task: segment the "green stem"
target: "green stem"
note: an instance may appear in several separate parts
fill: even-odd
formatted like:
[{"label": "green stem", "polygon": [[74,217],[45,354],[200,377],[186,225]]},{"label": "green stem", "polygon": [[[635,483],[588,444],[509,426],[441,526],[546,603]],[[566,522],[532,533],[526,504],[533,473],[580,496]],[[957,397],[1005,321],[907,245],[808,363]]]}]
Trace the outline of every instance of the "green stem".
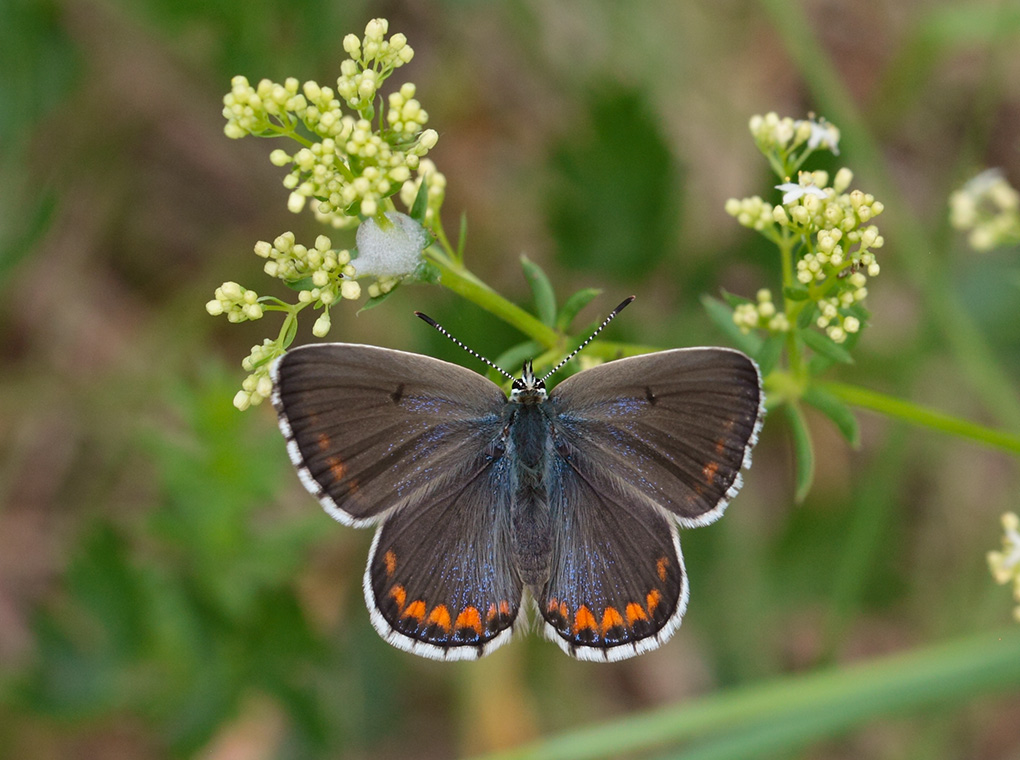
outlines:
[{"label": "green stem", "polygon": [[835,382],[824,382],[819,385],[835,396],[850,404],[948,434],[961,437],[1020,456],[1020,436],[1007,432],[986,427],[864,388]]},{"label": "green stem", "polygon": [[764,755],[790,756],[794,749],[850,729],[878,717],[937,705],[968,704],[978,695],[1015,688],[1020,684],[1020,630],[1015,627],[944,644],[939,644],[853,666],[782,678],[769,683],[754,685],[584,728],[528,746],[485,756],[487,760],[573,760],[638,755],[656,748],[676,748],[679,743],[701,739],[679,758],[756,758]]},{"label": "green stem", "polygon": [[527,312],[504,298],[465,268],[454,263],[448,256],[433,247],[426,252],[430,262],[440,270],[440,284],[512,325],[529,337],[535,340],[547,348],[552,348],[563,344],[563,336]]}]

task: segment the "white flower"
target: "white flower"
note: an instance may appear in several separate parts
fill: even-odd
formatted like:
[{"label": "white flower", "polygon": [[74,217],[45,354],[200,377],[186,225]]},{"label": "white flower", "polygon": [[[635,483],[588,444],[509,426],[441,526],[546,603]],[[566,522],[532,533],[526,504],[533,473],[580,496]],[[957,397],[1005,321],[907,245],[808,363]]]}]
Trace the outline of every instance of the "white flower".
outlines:
[{"label": "white flower", "polygon": [[784,192],[782,202],[784,205],[792,203],[805,196],[814,196],[823,199],[827,198],[826,193],[815,185],[811,184],[805,186],[792,182],[787,182],[774,187]]},{"label": "white flower", "polygon": [[[820,147],[828,148],[835,155],[839,155],[838,143],[840,138],[840,133],[837,127],[823,119],[819,118],[817,122],[813,119],[806,122],[810,125],[810,134],[807,141],[809,150],[814,150]],[[805,122],[796,122],[799,125]]]}]

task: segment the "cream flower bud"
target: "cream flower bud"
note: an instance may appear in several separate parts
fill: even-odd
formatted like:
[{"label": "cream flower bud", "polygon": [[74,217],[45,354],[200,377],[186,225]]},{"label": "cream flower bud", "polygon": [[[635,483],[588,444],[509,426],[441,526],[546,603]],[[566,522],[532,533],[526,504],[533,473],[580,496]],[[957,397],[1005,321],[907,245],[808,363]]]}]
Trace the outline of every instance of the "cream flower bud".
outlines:
[{"label": "cream flower bud", "polygon": [[350,300],[357,300],[361,294],[361,288],[359,283],[353,280],[348,280],[346,279],[341,282],[340,294],[343,299]]}]

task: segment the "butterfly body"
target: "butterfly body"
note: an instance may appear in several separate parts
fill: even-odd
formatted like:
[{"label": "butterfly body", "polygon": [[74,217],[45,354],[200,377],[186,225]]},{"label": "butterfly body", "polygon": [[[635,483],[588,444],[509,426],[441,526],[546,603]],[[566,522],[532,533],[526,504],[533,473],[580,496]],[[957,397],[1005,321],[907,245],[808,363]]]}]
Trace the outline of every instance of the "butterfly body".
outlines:
[{"label": "butterfly body", "polygon": [[363,583],[374,626],[391,645],[435,659],[477,658],[508,641],[526,606],[535,604],[546,635],[573,657],[614,661],[656,648],[673,634],[687,606],[688,587],[677,527],[702,525],[717,519],[740,485],[740,469],[748,465],[763,411],[759,372],[751,359],[728,349],[679,349],[607,363],[567,378],[548,393],[527,364],[508,398],[496,385],[472,371],[428,357],[369,346],[330,344],[294,349],[273,365],[274,400],[291,457],[306,487],[338,521],[357,526],[377,526]]}]

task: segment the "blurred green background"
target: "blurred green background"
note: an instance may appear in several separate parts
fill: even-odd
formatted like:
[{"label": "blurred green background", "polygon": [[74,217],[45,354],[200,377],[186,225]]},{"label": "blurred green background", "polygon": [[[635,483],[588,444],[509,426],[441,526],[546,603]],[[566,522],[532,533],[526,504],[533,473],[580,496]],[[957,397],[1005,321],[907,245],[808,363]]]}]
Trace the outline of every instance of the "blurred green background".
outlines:
[{"label": "blurred green background", "polygon": [[[346,529],[331,521],[298,484],[268,405],[242,414],[230,406],[247,349],[277,328],[267,322],[234,326],[206,314],[204,304],[224,279],[271,293],[251,246],[291,228],[306,242],[320,232],[309,215],[292,216],[266,141],[225,139],[219,110],[231,76],[336,80],[344,36],[380,15],[407,36],[417,55],[392,81],[413,81],[441,141],[431,155],[450,183],[443,212],[452,236],[461,211],[469,218],[467,265],[508,297],[530,305],[518,255],[541,262],[563,296],[583,286],[605,289],[582,317],[592,321],[632,292],[639,298],[610,329],[614,338],[668,347],[720,343],[698,300],[723,288],[746,295],[778,283],[776,253],[722,211],[727,197],[778,193],[746,130],[749,116],[771,110],[801,119],[814,110],[844,128],[843,154],[807,168],[853,168],[856,186],[884,201],[882,275],[869,284],[873,320],[849,366],[830,375],[996,427],[1020,430],[1020,272],[1016,250],[975,255],[946,227],[947,194],[980,168],[999,165],[1020,185],[1020,5],[1016,2],[594,2],[416,3],[122,0],[2,0],[0,9],[0,758],[440,758],[485,751],[821,667],[841,667],[1007,625],[1009,592],[992,584],[983,555],[1000,541],[999,515],[1020,502],[1016,458],[864,414],[861,450],[851,451],[826,420],[811,416],[818,476],[805,504],[793,504],[791,447],[782,414],[768,420],[743,492],[718,524],[682,535],[693,592],[684,625],[668,646],[634,660],[610,665],[574,662],[537,636],[525,637],[478,663],[434,663],[391,649],[371,629],[360,586],[371,532]],[[796,752],[803,758],[1020,758],[1020,684],[1011,690],[868,722]],[[424,352],[467,364],[470,360],[411,315],[423,309],[473,347],[494,358],[521,336],[440,287],[402,287],[384,306],[356,317],[353,303],[334,310],[332,338]],[[982,340],[971,340],[945,305],[947,292]]]}]

